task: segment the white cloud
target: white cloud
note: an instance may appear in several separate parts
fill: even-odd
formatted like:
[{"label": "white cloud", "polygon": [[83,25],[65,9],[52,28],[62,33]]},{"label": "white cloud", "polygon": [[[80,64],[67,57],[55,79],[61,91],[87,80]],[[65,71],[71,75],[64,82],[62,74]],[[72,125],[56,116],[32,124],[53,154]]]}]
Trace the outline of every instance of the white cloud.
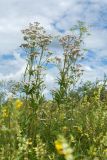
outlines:
[{"label": "white cloud", "polygon": [[93,29],[90,31],[91,33],[92,34],[85,39],[86,44],[86,48],[87,47],[90,49],[98,49],[96,50],[100,49],[98,50],[103,50],[107,48],[106,41],[107,43],[107,35],[106,37],[107,33],[107,30],[105,29]]}]

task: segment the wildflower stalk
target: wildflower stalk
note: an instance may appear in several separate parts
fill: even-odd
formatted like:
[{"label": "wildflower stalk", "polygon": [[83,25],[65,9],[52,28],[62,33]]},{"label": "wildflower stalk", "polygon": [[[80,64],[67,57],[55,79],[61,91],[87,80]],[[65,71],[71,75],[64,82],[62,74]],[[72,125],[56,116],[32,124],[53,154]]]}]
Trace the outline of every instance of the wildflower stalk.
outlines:
[{"label": "wildflower stalk", "polygon": [[84,27],[82,23],[79,23],[78,27],[76,26],[71,30],[75,30],[74,31],[78,29],[79,30],[78,34],[72,31],[72,33],[67,35],[62,36],[59,40],[60,45],[62,46],[63,52],[62,57],[59,62],[59,58],[57,56],[56,58],[56,62],[59,72],[59,76],[57,80],[57,83],[59,87],[56,91],[53,91],[53,96],[55,100],[58,104],[58,105],[62,103],[66,100],[69,95],[71,91],[74,87],[83,72],[82,68],[81,70],[81,65],[79,63],[79,59],[80,61],[83,57],[83,51],[82,47],[83,41],[83,37],[84,35],[87,31],[86,27]]},{"label": "wildflower stalk", "polygon": [[45,98],[44,97],[43,92],[45,88],[44,79],[46,67],[49,62],[47,61],[47,57],[50,57],[51,54],[48,51],[48,46],[51,42],[52,36],[47,33],[46,32],[44,28],[37,22],[30,24],[28,28],[22,31],[22,32],[24,36],[24,44],[21,45],[22,48],[26,51],[27,55],[27,63],[24,75],[23,90],[24,94],[25,92],[27,105],[30,109],[29,115],[27,112],[26,119],[28,122],[26,128],[26,133],[28,137],[32,137],[33,144],[34,143],[35,143],[36,132],[37,128],[37,113],[38,107],[39,107],[45,102]]},{"label": "wildflower stalk", "polygon": [[44,78],[44,74],[45,66],[50,62],[47,62],[47,57],[51,56],[50,55],[48,51],[47,47],[51,42],[52,37],[46,33],[46,32],[43,27],[42,28],[38,22],[33,23],[35,24],[30,24],[28,28],[22,31],[22,32],[24,35],[24,39],[25,43],[20,46],[23,48],[24,48],[27,54],[27,65],[25,70],[24,79],[24,91],[26,95],[26,98],[30,100],[31,104],[30,103],[31,107],[35,108],[36,111],[38,106],[44,99],[44,97],[42,93],[45,87],[43,76]]}]

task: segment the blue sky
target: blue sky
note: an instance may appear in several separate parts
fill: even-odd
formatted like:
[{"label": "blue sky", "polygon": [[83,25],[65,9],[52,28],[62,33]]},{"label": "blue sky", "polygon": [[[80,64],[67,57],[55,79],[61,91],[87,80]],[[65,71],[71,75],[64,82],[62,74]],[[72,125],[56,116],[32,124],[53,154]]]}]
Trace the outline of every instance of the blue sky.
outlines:
[{"label": "blue sky", "polygon": [[[97,78],[102,80],[104,73],[107,73],[107,0],[38,0],[40,1],[34,0],[0,0],[0,79],[12,79],[19,80],[24,71],[26,64],[24,57],[22,55],[22,51],[18,48],[22,42],[22,37],[21,30],[25,28],[30,22],[38,21],[51,33],[56,35],[60,32],[67,32],[72,26],[76,24],[78,20],[83,21],[87,23],[87,25],[92,26],[90,29],[91,36],[85,38],[85,46],[89,50],[83,63],[83,67],[84,71],[83,80],[89,80],[93,81]],[[55,68],[50,67],[47,72],[46,81],[49,89],[52,85],[54,88],[54,81],[55,77],[54,76],[56,72]]]}]

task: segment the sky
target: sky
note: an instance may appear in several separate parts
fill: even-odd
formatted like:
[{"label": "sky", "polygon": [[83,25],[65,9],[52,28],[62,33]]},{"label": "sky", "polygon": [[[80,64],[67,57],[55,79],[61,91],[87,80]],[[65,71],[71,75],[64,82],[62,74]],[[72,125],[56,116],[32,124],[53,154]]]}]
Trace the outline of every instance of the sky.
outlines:
[{"label": "sky", "polygon": [[[40,22],[50,33],[54,33],[56,34],[68,30],[79,21],[84,21],[87,25],[92,27],[89,28],[91,35],[85,38],[85,47],[89,50],[86,54],[85,59],[83,63],[84,74],[82,78],[84,81],[89,80],[93,81],[97,79],[103,79],[104,73],[107,74],[107,0],[38,0],[0,0],[0,80],[3,79],[9,80],[10,79],[19,80],[23,73],[26,65],[26,62],[21,53],[22,52],[19,47],[22,42],[22,37],[21,30],[25,28],[30,22],[32,23],[36,21]],[[54,86],[55,75],[56,71],[54,67],[48,69],[45,80],[47,85],[49,89],[51,85],[53,88]]]}]

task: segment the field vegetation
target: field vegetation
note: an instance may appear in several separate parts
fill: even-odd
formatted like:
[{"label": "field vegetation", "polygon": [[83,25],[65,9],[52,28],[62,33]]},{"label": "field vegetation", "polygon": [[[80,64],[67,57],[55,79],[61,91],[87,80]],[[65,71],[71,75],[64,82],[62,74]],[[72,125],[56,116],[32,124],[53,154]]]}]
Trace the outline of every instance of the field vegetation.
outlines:
[{"label": "field vegetation", "polygon": [[[103,81],[87,82],[80,84],[79,81],[83,73],[82,60],[85,56],[86,49],[84,49],[84,38],[88,33],[87,29],[81,21],[69,31],[69,34],[64,35],[52,36],[37,22],[34,23],[29,25],[26,29],[22,30],[23,38],[23,43],[21,47],[26,54],[26,68],[22,80],[19,82],[10,81],[6,82],[2,81],[0,84],[0,160],[107,160],[107,88],[106,84],[107,80],[106,75]],[[50,91],[51,98],[46,98],[43,91],[46,89],[45,78],[49,66],[55,66],[59,74],[56,77],[56,88]],[[61,49],[61,56],[55,53],[50,46],[54,43],[58,43]],[[12,96],[5,96],[8,92]]]}]

